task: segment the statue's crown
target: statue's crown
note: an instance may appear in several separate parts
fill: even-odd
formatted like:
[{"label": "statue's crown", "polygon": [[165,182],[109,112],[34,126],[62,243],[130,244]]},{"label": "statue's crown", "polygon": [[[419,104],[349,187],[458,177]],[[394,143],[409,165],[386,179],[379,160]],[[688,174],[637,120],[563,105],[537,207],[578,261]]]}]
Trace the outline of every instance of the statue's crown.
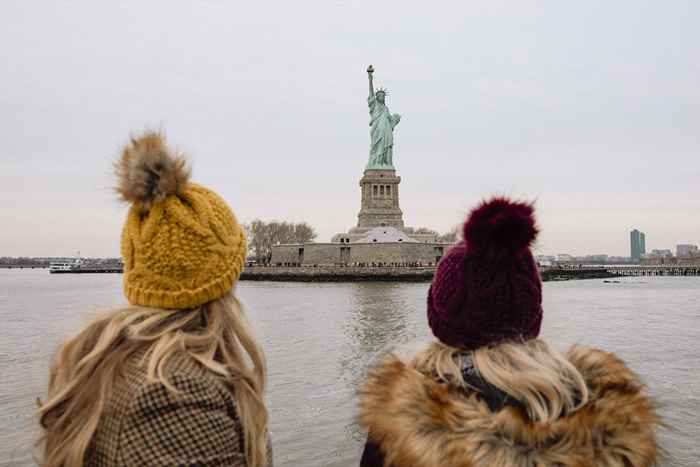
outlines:
[{"label": "statue's crown", "polygon": [[383,87],[379,87],[375,93],[375,94],[380,93],[384,93],[382,94],[388,95],[389,94],[388,89]]}]

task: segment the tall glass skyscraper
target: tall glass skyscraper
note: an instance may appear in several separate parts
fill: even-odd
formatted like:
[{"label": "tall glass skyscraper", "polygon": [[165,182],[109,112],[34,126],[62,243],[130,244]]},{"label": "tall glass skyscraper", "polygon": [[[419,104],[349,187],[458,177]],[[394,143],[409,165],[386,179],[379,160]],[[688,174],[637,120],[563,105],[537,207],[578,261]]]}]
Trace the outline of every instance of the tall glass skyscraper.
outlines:
[{"label": "tall glass skyscraper", "polygon": [[630,232],[630,234],[631,259],[638,260],[646,253],[645,242],[645,234],[637,229],[635,229]]}]

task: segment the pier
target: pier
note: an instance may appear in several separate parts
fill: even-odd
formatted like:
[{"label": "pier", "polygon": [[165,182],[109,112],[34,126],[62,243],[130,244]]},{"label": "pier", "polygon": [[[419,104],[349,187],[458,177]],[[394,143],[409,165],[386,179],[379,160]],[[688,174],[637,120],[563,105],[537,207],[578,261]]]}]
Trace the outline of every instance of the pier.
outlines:
[{"label": "pier", "polygon": [[700,276],[700,264],[688,265],[670,265],[575,265],[561,266],[560,270],[575,271],[597,270],[602,269],[617,276]]}]

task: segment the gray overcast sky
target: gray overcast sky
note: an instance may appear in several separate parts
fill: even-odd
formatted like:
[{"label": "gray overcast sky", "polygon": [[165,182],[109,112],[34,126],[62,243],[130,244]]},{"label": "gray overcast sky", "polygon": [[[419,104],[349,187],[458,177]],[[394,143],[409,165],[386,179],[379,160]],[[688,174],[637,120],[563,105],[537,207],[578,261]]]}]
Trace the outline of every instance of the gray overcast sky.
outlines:
[{"label": "gray overcast sky", "polygon": [[189,154],[195,180],[216,190],[230,203],[240,220],[267,219],[307,220],[317,228],[320,241],[355,224],[360,200],[358,181],[366,161],[369,142],[366,65],[374,63],[377,83],[389,87],[388,107],[404,117],[395,134],[395,164],[401,177],[401,204],[407,224],[446,231],[483,196],[503,193],[537,200],[542,233],[538,247],[541,253],[628,254],[629,230],[635,227],[647,232],[647,248],[674,248],[678,242],[700,243],[700,49],[700,1],[538,1],[380,2],[322,1],[310,2],[3,0],[0,4],[0,195],[1,203],[0,255],[59,255],[116,256],[125,208],[115,200],[111,164],[130,133],[147,127],[164,129],[170,143]]}]

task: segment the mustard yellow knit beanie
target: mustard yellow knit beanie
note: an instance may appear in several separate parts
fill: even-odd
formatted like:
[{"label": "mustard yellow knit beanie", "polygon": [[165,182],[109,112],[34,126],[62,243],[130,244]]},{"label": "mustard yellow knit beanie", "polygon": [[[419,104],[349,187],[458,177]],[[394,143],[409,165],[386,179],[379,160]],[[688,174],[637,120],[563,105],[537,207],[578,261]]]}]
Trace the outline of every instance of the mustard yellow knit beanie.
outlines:
[{"label": "mustard yellow knit beanie", "polygon": [[183,157],[170,151],[161,135],[156,133],[147,133],[137,139],[132,139],[123,150],[122,156],[116,165],[118,180],[117,190],[122,199],[132,204],[121,236],[121,251],[124,263],[124,293],[131,304],[160,308],[183,309],[193,308],[222,296],[232,288],[243,268],[246,254],[246,242],[244,231],[223,199],[211,190],[189,182],[190,171]]}]

